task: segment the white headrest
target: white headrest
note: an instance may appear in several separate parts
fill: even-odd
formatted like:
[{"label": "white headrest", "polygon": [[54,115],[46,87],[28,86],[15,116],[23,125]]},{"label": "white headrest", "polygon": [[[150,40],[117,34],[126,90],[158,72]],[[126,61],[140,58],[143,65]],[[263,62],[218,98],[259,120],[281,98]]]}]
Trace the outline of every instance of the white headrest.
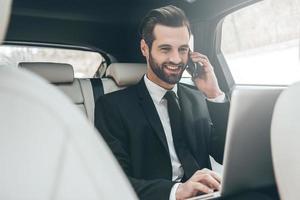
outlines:
[{"label": "white headrest", "polygon": [[272,154],[275,176],[276,181],[280,196],[280,199],[300,199],[300,194],[298,190],[300,186],[300,159],[299,155],[300,149],[300,125],[299,121],[300,117],[300,82],[297,82],[286,89],[282,92],[277,101],[274,109],[271,128],[271,144]]},{"label": "white headrest", "polygon": [[77,200],[86,199],[90,200],[109,199],[120,199],[133,200],[137,199],[124,173],[101,136],[87,119],[73,103],[62,93],[56,88],[40,78],[29,72],[11,67],[0,67],[0,119],[1,123],[0,130],[0,199],[11,199],[15,200],[34,199]]},{"label": "white headrest", "polygon": [[69,64],[57,63],[37,62],[21,62],[20,64],[19,62],[19,67],[26,69],[44,78],[50,82],[51,83],[72,83],[74,80],[74,74],[73,67]]},{"label": "white headrest", "polygon": [[11,6],[11,0],[1,0],[0,3],[0,43],[1,43],[5,35],[7,27],[9,21]]},{"label": "white headrest", "polygon": [[147,65],[143,63],[112,63],[108,68],[106,72],[106,76],[109,77],[113,78],[118,86],[122,87],[123,86],[127,86],[135,84],[139,81],[146,72],[147,70]]}]

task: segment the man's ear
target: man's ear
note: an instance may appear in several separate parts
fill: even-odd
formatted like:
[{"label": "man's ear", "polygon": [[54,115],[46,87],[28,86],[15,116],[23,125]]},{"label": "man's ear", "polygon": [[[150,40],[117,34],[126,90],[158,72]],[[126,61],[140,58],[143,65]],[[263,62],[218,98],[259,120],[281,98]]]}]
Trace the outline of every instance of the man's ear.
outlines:
[{"label": "man's ear", "polygon": [[149,56],[149,48],[144,39],[141,39],[140,44],[141,51],[144,57],[145,56],[147,59]]}]

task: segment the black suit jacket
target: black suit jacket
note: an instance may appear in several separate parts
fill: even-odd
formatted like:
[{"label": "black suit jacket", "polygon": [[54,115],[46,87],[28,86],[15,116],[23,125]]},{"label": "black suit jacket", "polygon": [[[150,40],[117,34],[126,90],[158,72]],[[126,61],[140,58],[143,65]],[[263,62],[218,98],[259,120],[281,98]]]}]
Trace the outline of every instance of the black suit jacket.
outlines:
[{"label": "black suit jacket", "polygon": [[[102,97],[96,102],[95,115],[95,125],[106,141],[130,180],[140,199],[158,199],[167,200],[174,182],[172,182],[172,168],[166,139],[164,131],[153,101],[142,79],[139,83],[126,89],[109,94]],[[218,162],[222,162],[228,110],[228,103],[216,104],[208,104],[204,98],[203,94],[186,86],[178,84],[178,93],[181,109],[183,113],[183,122],[188,145],[198,164],[200,169],[205,168],[211,168],[209,158],[211,154]],[[211,115],[209,113],[208,106],[218,111]]]}]

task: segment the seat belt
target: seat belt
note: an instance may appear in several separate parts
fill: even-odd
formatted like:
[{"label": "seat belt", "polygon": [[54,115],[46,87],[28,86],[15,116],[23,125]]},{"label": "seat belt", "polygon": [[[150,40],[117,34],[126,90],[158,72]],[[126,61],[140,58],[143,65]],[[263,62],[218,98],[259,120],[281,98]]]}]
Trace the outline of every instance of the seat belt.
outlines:
[{"label": "seat belt", "polygon": [[94,101],[96,104],[96,100],[97,101],[99,97],[104,95],[104,90],[102,80],[99,78],[92,78],[94,79],[90,79],[91,81],[92,87],[93,89]]}]

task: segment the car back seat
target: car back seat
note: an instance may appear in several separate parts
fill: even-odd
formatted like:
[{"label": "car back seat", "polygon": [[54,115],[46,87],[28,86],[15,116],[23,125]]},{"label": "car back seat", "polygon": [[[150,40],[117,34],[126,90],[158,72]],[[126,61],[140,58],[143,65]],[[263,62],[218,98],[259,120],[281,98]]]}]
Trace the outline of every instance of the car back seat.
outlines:
[{"label": "car back seat", "polygon": [[87,117],[94,124],[94,111],[95,103],[99,96],[125,88],[138,82],[146,72],[146,64],[130,63],[114,63],[109,66],[106,72],[106,77],[101,79],[97,78],[87,79],[80,79],[74,78],[74,74],[73,67],[68,64],[59,63],[39,62],[19,62],[19,67],[23,68],[35,73],[44,78],[59,88],[64,94],[68,96],[71,100]]},{"label": "car back seat", "polygon": [[[69,97],[74,104],[86,115],[91,122],[93,122],[94,114],[94,100],[92,87],[91,83],[89,79],[75,79],[74,74],[73,67],[68,64],[59,63],[37,62],[19,62],[19,67],[26,69],[39,75],[47,80],[52,84],[53,84]],[[55,101],[55,99],[52,100]]]}]

